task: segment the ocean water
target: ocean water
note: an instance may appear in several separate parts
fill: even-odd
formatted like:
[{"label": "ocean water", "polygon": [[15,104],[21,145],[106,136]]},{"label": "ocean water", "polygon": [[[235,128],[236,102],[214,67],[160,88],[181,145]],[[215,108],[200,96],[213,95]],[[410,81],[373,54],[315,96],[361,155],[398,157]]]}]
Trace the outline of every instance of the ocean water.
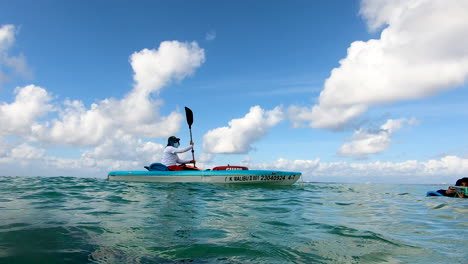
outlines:
[{"label": "ocean water", "polygon": [[468,263],[468,200],[442,197],[425,197],[426,191],[447,187],[434,185],[340,184],[310,183],[286,187],[232,186],[201,184],[123,183],[97,179],[65,177],[0,177],[0,263],[425,263]]}]

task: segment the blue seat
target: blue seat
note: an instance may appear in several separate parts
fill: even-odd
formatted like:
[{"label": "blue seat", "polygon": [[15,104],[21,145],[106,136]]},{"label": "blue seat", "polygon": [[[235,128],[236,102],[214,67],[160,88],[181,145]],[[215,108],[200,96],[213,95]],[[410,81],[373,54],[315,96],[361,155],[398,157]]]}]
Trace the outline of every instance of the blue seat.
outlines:
[{"label": "blue seat", "polygon": [[144,166],[144,168],[145,168],[149,171],[169,171],[168,167],[161,163],[153,163],[148,167],[149,166]]}]

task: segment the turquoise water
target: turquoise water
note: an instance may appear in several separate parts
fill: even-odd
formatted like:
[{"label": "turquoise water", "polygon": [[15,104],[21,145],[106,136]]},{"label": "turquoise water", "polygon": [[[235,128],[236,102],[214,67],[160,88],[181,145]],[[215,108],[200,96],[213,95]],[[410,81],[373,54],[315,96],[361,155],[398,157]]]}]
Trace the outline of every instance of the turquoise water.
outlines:
[{"label": "turquoise water", "polygon": [[102,179],[63,177],[0,177],[0,263],[467,263],[468,215],[468,200],[440,197],[425,197],[426,191],[446,187],[434,185],[400,185],[307,183],[303,187],[293,186],[271,188],[223,186],[204,184],[173,184],[108,182]]}]

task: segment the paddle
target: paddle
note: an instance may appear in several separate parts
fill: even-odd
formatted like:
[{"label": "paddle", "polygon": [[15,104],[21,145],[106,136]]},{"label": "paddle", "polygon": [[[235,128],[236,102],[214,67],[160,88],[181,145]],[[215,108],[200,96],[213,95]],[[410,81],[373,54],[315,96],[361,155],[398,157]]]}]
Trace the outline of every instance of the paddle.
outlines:
[{"label": "paddle", "polygon": [[[192,110],[187,107],[185,107],[186,119],[189,127],[190,135],[190,140],[192,143],[192,135],[191,126],[193,123],[193,114]],[[192,156],[194,163],[194,167],[196,168],[194,153],[194,149],[192,147],[191,153],[192,151]]]}]

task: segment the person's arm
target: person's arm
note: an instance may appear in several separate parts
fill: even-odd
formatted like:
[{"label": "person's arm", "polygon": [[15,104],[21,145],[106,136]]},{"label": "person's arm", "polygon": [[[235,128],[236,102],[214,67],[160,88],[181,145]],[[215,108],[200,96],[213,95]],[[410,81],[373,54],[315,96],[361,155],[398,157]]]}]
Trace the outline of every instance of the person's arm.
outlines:
[{"label": "person's arm", "polygon": [[456,197],[456,193],[457,193],[455,188],[451,186],[446,190],[442,189],[437,191],[439,193],[445,196],[454,197]]},{"label": "person's arm", "polygon": [[177,163],[180,164],[194,163],[194,161],[192,160],[182,160],[178,158],[177,159]]},{"label": "person's arm", "polygon": [[448,190],[441,189],[439,190],[435,191],[438,193],[439,193],[444,196],[448,196],[447,191]]},{"label": "person's arm", "polygon": [[193,147],[193,145],[191,145],[185,148],[174,148],[173,153],[183,153],[192,149]]}]

